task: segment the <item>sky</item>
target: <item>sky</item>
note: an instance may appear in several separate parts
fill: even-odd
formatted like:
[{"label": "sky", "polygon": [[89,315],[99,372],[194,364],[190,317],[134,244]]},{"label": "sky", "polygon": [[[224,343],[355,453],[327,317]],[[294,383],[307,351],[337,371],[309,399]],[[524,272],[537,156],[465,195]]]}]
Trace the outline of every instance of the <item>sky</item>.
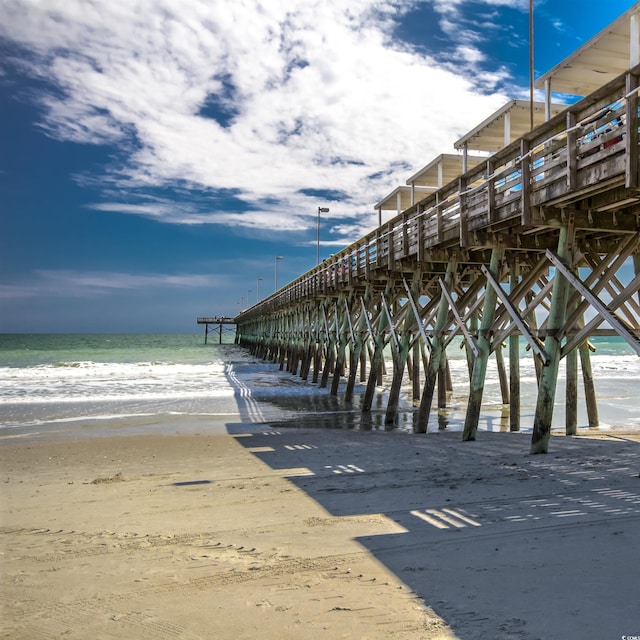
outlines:
[{"label": "sky", "polygon": [[[234,315],[275,290],[289,282],[316,265],[318,207],[330,209],[321,215],[320,259],[343,248],[377,226],[376,202],[441,153],[454,153],[453,143],[510,99],[529,97],[529,0],[138,0],[0,0],[0,333],[63,332],[197,332],[196,316]],[[535,76],[543,74],[634,4],[632,0],[587,1],[534,0]]]}]

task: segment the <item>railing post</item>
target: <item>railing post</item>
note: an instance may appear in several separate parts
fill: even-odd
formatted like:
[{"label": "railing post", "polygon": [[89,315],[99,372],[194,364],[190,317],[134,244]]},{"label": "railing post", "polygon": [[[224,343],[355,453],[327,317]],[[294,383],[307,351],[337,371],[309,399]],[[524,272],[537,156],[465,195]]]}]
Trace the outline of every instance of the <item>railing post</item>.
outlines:
[{"label": "railing post", "polygon": [[424,234],[425,216],[422,214],[420,205],[418,205],[417,210],[417,244],[418,242],[417,251],[417,261],[420,266],[424,261],[425,250],[424,245]]},{"label": "railing post", "polygon": [[464,177],[460,177],[458,183],[458,194],[460,213],[460,236],[459,243],[461,247],[466,247],[470,245],[469,232],[469,226],[468,213],[466,209],[466,202],[467,198],[466,193],[466,180]]},{"label": "railing post", "polygon": [[488,216],[489,222],[497,222],[497,214],[495,202],[495,183],[493,177],[492,177],[495,170],[495,161],[489,159],[486,163],[487,187],[487,196]]},{"label": "railing post", "polygon": [[440,193],[439,191],[435,193],[436,203],[436,213],[437,235],[437,242],[440,243],[443,241],[444,237],[443,228],[442,211],[440,203]]},{"label": "railing post", "polygon": [[403,212],[402,221],[402,257],[404,258],[408,257],[409,253],[409,247],[408,224],[409,218],[407,214]]},{"label": "railing post", "polygon": [[521,156],[520,160],[521,166],[521,221],[523,225],[531,225],[532,221],[531,210],[531,160],[529,156],[530,144],[526,138],[521,138]]},{"label": "railing post", "polygon": [[567,188],[571,190],[575,189],[577,185],[577,133],[574,128],[576,124],[576,117],[574,112],[567,112],[566,125],[568,132],[566,142],[567,163],[566,174]]},{"label": "railing post", "polygon": [[625,186],[629,189],[636,189],[640,186],[639,173],[638,148],[638,94],[637,90],[638,86],[638,76],[628,73],[626,79],[627,108],[625,146],[626,165],[625,176]]},{"label": "railing post", "polygon": [[388,250],[387,255],[387,267],[388,271],[394,270],[395,266],[395,226],[392,227],[390,224],[387,224],[387,234],[386,232]]}]

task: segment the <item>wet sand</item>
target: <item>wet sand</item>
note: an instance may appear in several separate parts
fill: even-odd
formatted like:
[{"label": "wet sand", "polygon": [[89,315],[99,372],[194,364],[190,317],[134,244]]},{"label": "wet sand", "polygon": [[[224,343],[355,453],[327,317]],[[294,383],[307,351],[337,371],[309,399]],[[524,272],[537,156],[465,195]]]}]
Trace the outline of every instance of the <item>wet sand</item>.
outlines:
[{"label": "wet sand", "polygon": [[529,435],[481,432],[476,443],[461,443],[459,433],[441,432],[421,436],[397,432],[279,428],[233,421],[209,431],[204,420],[148,435],[133,435],[124,421],[119,436],[4,443],[0,446],[0,469],[3,484],[0,527],[2,638],[146,638],[287,639],[302,638],[506,640],[616,638],[640,633],[637,587],[640,570],[640,447],[637,435],[620,432],[594,437],[553,437],[550,455],[527,456]]}]

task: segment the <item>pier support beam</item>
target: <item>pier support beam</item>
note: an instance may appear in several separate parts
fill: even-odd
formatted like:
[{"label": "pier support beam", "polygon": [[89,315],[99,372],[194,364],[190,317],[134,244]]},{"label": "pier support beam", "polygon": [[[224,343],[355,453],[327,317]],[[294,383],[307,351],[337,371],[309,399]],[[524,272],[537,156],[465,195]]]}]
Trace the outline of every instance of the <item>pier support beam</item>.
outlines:
[{"label": "pier support beam", "polygon": [[579,348],[580,361],[582,371],[586,405],[588,420],[588,424],[589,428],[595,428],[599,426],[599,416],[591,361],[588,343],[584,342]]},{"label": "pier support beam", "polygon": [[420,383],[420,363],[421,359],[420,346],[420,340],[416,337],[413,345],[412,368],[412,399],[414,402],[420,399],[421,386]]},{"label": "pier support beam", "polygon": [[577,413],[578,401],[578,350],[574,348],[566,357],[566,392],[565,415],[565,435],[577,435],[578,423]]},{"label": "pier support beam", "polygon": [[508,379],[502,344],[497,344],[493,346],[496,359],[497,369],[498,374],[502,400],[503,405],[510,405],[510,392]]},{"label": "pier support beam", "polygon": [[337,301],[335,311],[336,317],[337,351],[334,375],[330,391],[330,395],[337,396],[340,380],[343,373],[346,356],[346,351],[348,339],[348,334],[347,330],[350,324],[351,320],[349,316],[350,312],[345,296],[341,295]]},{"label": "pier support beam", "polygon": [[[510,431],[515,432],[520,431],[520,417],[521,407],[520,384],[520,351],[519,336],[516,332],[509,337],[509,384],[510,388],[509,401],[509,421]],[[511,263],[510,274],[510,292],[513,293],[517,289],[519,278],[519,263],[515,260]]]},{"label": "pier support beam", "polygon": [[[474,304],[477,299],[477,294],[474,294],[474,300],[469,302],[473,310],[470,314],[468,321],[468,326],[470,334],[475,338],[478,334],[478,313],[474,305]],[[471,347],[469,340],[465,340],[465,352],[469,377],[471,377],[473,369],[473,365],[476,357]],[[471,281],[472,286],[477,278],[477,274],[473,274]]]},{"label": "pier support beam", "polygon": [[[463,441],[475,441],[479,421],[488,361],[491,348],[491,339],[490,332],[495,316],[497,301],[497,294],[494,288],[487,284],[485,291],[483,313],[477,343],[481,355],[475,360],[470,382],[470,390],[463,434]],[[501,262],[505,251],[498,247],[494,247],[491,255],[489,271],[498,282]]]},{"label": "pier support beam", "polygon": [[326,306],[324,309],[325,315],[323,316],[327,337],[325,342],[326,346],[325,360],[322,369],[322,375],[320,381],[320,388],[326,388],[328,383],[329,376],[333,368],[335,360],[335,347],[337,339],[337,329],[331,330],[326,315]]},{"label": "pier support beam", "polygon": [[315,341],[312,330],[311,310],[308,304],[304,308],[303,314],[304,320],[304,329],[301,348],[301,359],[300,372],[299,374],[302,380],[307,381],[310,369],[312,357],[312,346]]},{"label": "pier support beam", "polygon": [[[445,290],[442,290],[434,331],[430,361],[426,371],[425,381],[416,423],[413,428],[416,433],[426,433],[436,384],[445,353],[444,342],[444,332],[448,324],[449,302]],[[457,266],[456,261],[450,261],[447,267],[444,283],[446,288],[451,289]]]},{"label": "pier support beam", "polygon": [[[373,335],[374,349],[371,358],[371,363],[369,375],[363,401],[362,411],[367,412],[371,410],[376,384],[383,362],[383,351],[385,344],[385,338],[384,331],[388,322],[387,316],[382,309],[382,299],[379,307],[378,320],[375,337]],[[387,292],[388,294],[391,286],[387,285]]]},{"label": "pier support beam", "polygon": [[[636,276],[640,275],[640,254],[634,254],[633,257],[634,271]],[[638,301],[640,302],[640,290],[637,294]]]},{"label": "pier support beam", "polygon": [[406,306],[406,313],[401,334],[399,338],[398,350],[395,358],[392,384],[390,389],[385,418],[385,425],[391,425],[395,423],[397,416],[399,403],[399,399],[404,371],[406,366],[410,348],[411,338],[411,327],[416,321],[419,322],[419,318],[416,318],[412,310],[415,305],[415,301],[419,293],[420,274],[415,274],[411,288],[406,294],[412,298],[413,304],[407,299]]},{"label": "pier support beam", "polygon": [[[557,269],[554,278],[551,306],[547,326],[549,332],[545,340],[545,351],[549,358],[548,364],[543,368],[539,385],[530,452],[535,454],[548,452],[559,365],[561,357],[561,343],[555,334],[564,324],[569,291],[569,282]],[[574,227],[562,226],[558,243],[558,259],[569,268],[572,268],[572,261],[574,237]]]},{"label": "pier support beam", "polygon": [[316,316],[315,335],[316,341],[313,350],[313,366],[312,381],[314,384],[318,382],[320,371],[322,367],[322,362],[323,344],[325,340],[323,336],[327,336],[326,315],[323,301],[321,301],[316,308]]},{"label": "pier support beam", "polygon": [[355,330],[354,342],[350,354],[350,362],[349,373],[345,395],[345,402],[352,402],[354,393],[355,385],[358,369],[364,370],[366,363],[364,356],[364,349],[366,340],[365,336],[367,335],[369,319],[368,317],[369,287],[364,295],[361,299],[361,310]]}]

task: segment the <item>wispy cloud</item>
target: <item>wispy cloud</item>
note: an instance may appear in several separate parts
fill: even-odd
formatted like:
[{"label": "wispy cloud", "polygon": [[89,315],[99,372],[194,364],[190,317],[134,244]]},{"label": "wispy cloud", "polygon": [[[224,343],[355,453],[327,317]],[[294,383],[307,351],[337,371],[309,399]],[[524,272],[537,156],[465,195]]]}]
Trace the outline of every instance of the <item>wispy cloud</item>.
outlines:
[{"label": "wispy cloud", "polygon": [[79,297],[88,298],[116,292],[129,291],[145,293],[158,289],[183,288],[215,288],[216,284],[220,284],[220,279],[210,274],[161,274],[157,273],[141,274],[133,274],[117,272],[93,272],[66,270],[38,270],[30,274],[25,274],[23,283],[9,284],[0,284],[0,300],[54,296],[72,298]]},{"label": "wispy cloud", "polygon": [[[102,175],[107,200],[90,206],[105,211],[148,216],[167,223],[208,223],[287,230],[312,227],[320,192],[348,194],[331,206],[331,215],[341,222],[333,231],[345,243],[352,232],[375,223],[372,203],[407,177],[406,167],[419,168],[439,153],[451,151],[453,141],[504,102],[504,95],[486,95],[487,88],[495,87],[503,71],[484,72],[477,65],[483,58],[471,35],[479,33],[461,19],[462,0],[432,0],[452,38],[464,28],[468,33],[458,49],[458,67],[440,63],[389,40],[390,24],[413,3],[394,0],[381,5],[377,0],[290,0],[241,1],[101,0],[5,0],[0,6],[0,36],[18,47],[11,59],[49,87],[37,98],[45,111],[40,126],[53,138],[80,143],[117,145],[119,160]],[[239,203],[236,211],[208,207],[204,202],[176,207],[145,199],[150,190],[166,188],[208,192],[230,190]],[[521,7],[527,0],[485,0],[486,5]],[[118,189],[117,201],[108,194]]]},{"label": "wispy cloud", "polygon": [[[445,64],[450,57],[449,69],[453,64],[471,77],[476,77],[476,85],[489,92],[508,83],[510,75],[505,66],[488,71],[483,63],[487,61],[482,49],[489,43],[496,40],[522,46],[526,43],[523,34],[516,32],[509,21],[499,20],[499,11],[511,10],[528,15],[529,7],[529,0],[431,0],[435,11],[439,16],[440,27],[453,44],[453,54],[440,56]],[[509,91],[517,91],[517,87],[510,87]]]}]

